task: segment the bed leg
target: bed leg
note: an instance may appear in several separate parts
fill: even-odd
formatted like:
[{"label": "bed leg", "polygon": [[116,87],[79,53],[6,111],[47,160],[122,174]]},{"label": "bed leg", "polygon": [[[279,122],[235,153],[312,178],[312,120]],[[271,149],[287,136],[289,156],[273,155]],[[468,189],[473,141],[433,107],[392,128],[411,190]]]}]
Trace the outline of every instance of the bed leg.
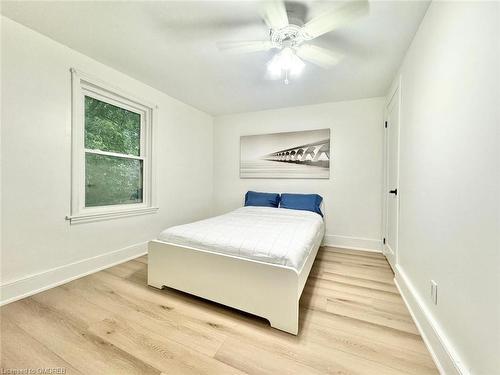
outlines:
[{"label": "bed leg", "polygon": [[160,289],[162,289],[163,285],[161,282],[154,281],[152,280],[148,280],[148,285],[155,288]]},{"label": "bed leg", "polygon": [[297,304],[296,306],[288,311],[284,314],[277,315],[273,317],[268,319],[270,323],[271,327],[281,330],[294,335],[298,335],[299,316],[298,318],[299,309]]}]

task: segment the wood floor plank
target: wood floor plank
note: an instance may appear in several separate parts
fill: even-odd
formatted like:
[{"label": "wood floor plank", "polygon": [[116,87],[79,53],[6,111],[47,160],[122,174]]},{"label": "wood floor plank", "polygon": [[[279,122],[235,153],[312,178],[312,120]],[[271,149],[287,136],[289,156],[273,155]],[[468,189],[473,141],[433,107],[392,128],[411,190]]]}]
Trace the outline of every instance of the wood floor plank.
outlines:
[{"label": "wood floor plank", "polygon": [[390,266],[386,260],[384,259],[370,258],[332,252],[327,251],[319,252],[316,259],[320,260],[331,261],[336,261],[341,263],[348,264],[364,266],[373,267],[377,267],[389,270]]},{"label": "wood floor plank", "polygon": [[354,250],[342,248],[326,246],[321,248],[324,251],[328,251],[336,253],[351,255],[360,257],[369,258],[381,259],[385,259],[384,255],[380,252],[368,251],[358,250]]},{"label": "wood floor plank", "polygon": [[313,290],[316,288],[346,293],[354,295],[364,299],[369,298],[380,301],[384,303],[390,303],[392,307],[396,308],[403,307],[404,309],[404,313],[407,314],[407,310],[403,301],[399,294],[392,292],[382,290],[368,286],[364,286],[341,283],[326,279],[314,277],[310,277],[305,286]]},{"label": "wood floor plank", "polygon": [[[360,262],[349,259],[345,259],[334,256],[322,256],[318,258],[318,261],[321,261],[323,266],[328,265],[328,262],[333,262],[344,265],[358,267],[362,267],[368,270],[371,269],[377,271],[381,269],[385,271],[391,271],[390,266],[381,262]],[[392,274],[392,279],[394,276]]]},{"label": "wood floor plank", "polygon": [[301,299],[299,334],[295,336],[271,328],[266,320],[171,289],[158,290],[147,285],[147,255],[132,260],[0,308],[0,315],[5,322],[2,326],[2,367],[67,367],[67,373],[146,374],[331,374],[405,374],[416,375],[437,374],[437,370],[393,282],[394,276],[383,254],[324,247],[319,252]]},{"label": "wood floor plank", "polygon": [[262,349],[260,345],[255,345],[232,338],[226,341],[215,357],[218,360],[241,370],[242,372],[250,374],[266,374],[270,375],[279,374],[291,374],[318,375],[322,374],[320,371],[302,364],[293,360]]},{"label": "wood floor plank", "polygon": [[402,300],[390,299],[381,299],[380,295],[376,296],[371,296],[361,290],[352,291],[341,287],[331,287],[331,285],[320,285],[311,283],[305,286],[304,292],[310,293],[316,295],[325,297],[330,300],[336,300],[347,301],[371,307],[375,310],[385,312],[392,314],[399,315],[407,319],[411,319],[407,312],[407,310]]},{"label": "wood floor plank", "polygon": [[145,255],[134,259],[134,261],[140,262],[147,265],[148,259],[147,255]]},{"label": "wood floor plank", "polygon": [[[80,280],[75,280],[60,287],[51,289],[35,295],[30,298],[43,306],[48,306],[52,309],[65,316],[65,319],[75,325],[86,328],[90,325],[103,319],[103,314],[106,314],[106,311],[100,308],[92,301],[86,300],[70,292],[71,288],[78,284]],[[85,310],[84,314],[80,313]]]},{"label": "wood floor plank", "polygon": [[[260,343],[264,342],[269,341],[269,338],[266,338],[262,340],[256,339],[257,342],[262,342]],[[244,333],[240,332],[237,332],[237,333],[240,337],[246,335],[248,335],[248,332]],[[379,342],[374,345],[380,346]],[[255,330],[255,327],[252,328]],[[285,335],[288,336],[290,335]],[[219,355],[221,354],[220,352]]]},{"label": "wood floor plank", "polygon": [[119,277],[125,280],[130,280],[140,284],[147,284],[147,266],[139,262],[130,261],[111,268],[107,269],[102,272],[106,273],[110,273]]},{"label": "wood floor plank", "polygon": [[374,323],[345,316],[333,314],[322,310],[313,310],[309,308],[301,308],[300,313],[301,326],[305,329],[311,324],[315,324],[326,330],[337,331],[341,331],[353,336],[359,336],[383,344],[392,345],[403,348],[406,350],[423,354],[428,355],[428,351],[419,335]]},{"label": "wood floor plank", "polygon": [[[233,339],[228,339],[215,357],[220,359],[250,373],[266,373],[263,369],[273,369],[277,365],[294,373],[317,373],[362,374],[401,374],[400,370],[375,360],[375,356],[359,355],[352,350],[356,345],[350,347],[346,345],[342,346],[327,345],[323,342],[316,340],[311,340],[311,336],[302,334],[296,337],[259,327],[244,331],[239,325],[238,330]],[[247,354],[237,354],[235,359],[235,353],[249,353]],[[258,358],[259,362],[254,361]]]},{"label": "wood floor plank", "polygon": [[399,347],[391,343],[387,344],[376,340],[358,335],[356,332],[340,330],[315,324],[309,321],[303,323],[303,338],[307,347],[311,341],[324,348],[335,349],[350,353],[356,353],[357,356],[377,362],[398,370],[407,372],[411,374],[436,374],[438,373],[431,359],[427,353],[416,352]]},{"label": "wood floor plank", "polygon": [[313,274],[321,277],[323,273],[328,272],[348,276],[352,276],[380,282],[392,283],[394,276],[389,270],[385,271],[378,269],[375,267],[347,264],[336,261],[327,261],[323,260],[313,265],[311,272]]},{"label": "wood floor plank", "polygon": [[121,350],[105,342],[89,332],[86,327],[75,324],[75,320],[68,317],[47,306],[43,305],[30,298],[8,305],[2,310],[2,314],[9,318],[55,354],[70,364],[79,371],[85,374],[92,373],[103,374],[107,373],[146,374],[158,374],[161,372],[139,360],[132,354]]},{"label": "wood floor plank", "polygon": [[346,316],[360,320],[366,321],[407,332],[411,333],[418,334],[418,330],[410,317],[404,316],[400,314],[391,313],[377,308],[372,305],[357,302],[350,300],[327,297],[326,311],[339,315]]},{"label": "wood floor plank", "polygon": [[325,256],[320,257],[316,265],[324,268],[329,266],[334,268],[338,268],[340,266],[345,267],[346,270],[352,269],[361,271],[362,270],[367,271],[371,276],[371,274],[391,280],[395,277],[392,272],[385,272],[390,270],[390,266],[384,263],[376,261],[377,262],[369,261],[364,262],[362,261],[356,261],[349,259],[343,258],[343,254],[332,253],[331,255]]},{"label": "wood floor plank", "polygon": [[169,339],[168,335],[164,334],[160,331],[156,333],[149,331],[144,332],[141,326],[132,323],[124,317],[116,317],[104,320],[90,327],[90,331],[103,340],[110,343],[124,351],[131,352],[142,361],[162,370],[164,373],[179,374],[241,374],[241,372],[234,368],[208,356],[203,355],[187,348]]},{"label": "wood floor plank", "polygon": [[15,324],[9,317],[3,314],[1,324],[1,344],[2,352],[0,358],[0,367],[5,370],[10,369],[19,369],[23,368],[38,369],[50,368],[53,369],[59,368],[64,370],[67,375],[81,375],[85,374],[76,369],[67,362],[31,336],[25,331]]},{"label": "wood floor plank", "polygon": [[349,298],[336,298],[323,295],[304,289],[301,300],[307,305],[309,309],[318,310],[328,312],[336,315],[343,316],[395,329],[410,333],[418,334],[418,330],[409,316],[399,313],[387,311],[387,309],[380,308],[370,303],[364,303],[358,302]]},{"label": "wood floor plank", "polygon": [[166,304],[164,296],[159,296],[154,300],[155,293],[151,289],[145,290],[138,290],[130,287],[125,290],[116,289],[113,279],[109,280],[104,276],[97,279],[93,278],[87,283],[83,280],[74,285],[74,293],[115,314],[126,316],[128,320],[133,322],[152,332],[160,331],[167,335],[170,339],[208,356],[213,356],[222,344],[226,337],[223,333],[217,330],[210,330],[210,325],[205,322],[199,322],[198,326],[186,324],[187,316],[173,311],[173,307]]},{"label": "wood floor plank", "polygon": [[320,278],[318,279],[333,281],[344,285],[361,286],[373,289],[381,290],[390,292],[400,295],[393,281],[383,281],[385,282],[376,281],[364,278],[357,277],[350,275],[345,275],[329,272],[323,272],[320,274],[310,275],[309,279],[314,278]]}]

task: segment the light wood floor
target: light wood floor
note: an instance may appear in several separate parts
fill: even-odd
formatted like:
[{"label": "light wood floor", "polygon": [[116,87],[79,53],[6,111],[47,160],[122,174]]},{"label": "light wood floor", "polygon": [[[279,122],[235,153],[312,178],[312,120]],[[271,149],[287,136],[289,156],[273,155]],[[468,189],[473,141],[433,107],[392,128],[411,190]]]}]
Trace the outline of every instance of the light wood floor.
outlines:
[{"label": "light wood floor", "polygon": [[1,310],[1,367],[6,368],[31,368],[64,367],[68,374],[323,374],[437,374],[436,368],[392,280],[393,275],[384,257],[379,254],[323,247],[318,255],[301,300],[299,336],[294,336],[271,328],[266,321],[223,306],[171,290],[157,290],[147,286],[147,257],[142,257],[5,306]]}]

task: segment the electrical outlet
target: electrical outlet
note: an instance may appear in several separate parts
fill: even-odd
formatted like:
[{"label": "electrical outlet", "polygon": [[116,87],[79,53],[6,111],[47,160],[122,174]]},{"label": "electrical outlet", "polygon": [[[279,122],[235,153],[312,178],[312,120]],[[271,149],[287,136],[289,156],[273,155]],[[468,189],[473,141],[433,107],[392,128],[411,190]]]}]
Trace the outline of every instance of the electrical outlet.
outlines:
[{"label": "electrical outlet", "polygon": [[438,302],[438,287],[437,283],[433,280],[430,281],[431,285],[431,299],[436,306]]}]

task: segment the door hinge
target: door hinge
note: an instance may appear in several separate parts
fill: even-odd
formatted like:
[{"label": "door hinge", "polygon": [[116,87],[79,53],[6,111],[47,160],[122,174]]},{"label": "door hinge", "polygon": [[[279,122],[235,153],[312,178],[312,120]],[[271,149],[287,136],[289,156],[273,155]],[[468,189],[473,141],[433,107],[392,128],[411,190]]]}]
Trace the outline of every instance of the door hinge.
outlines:
[{"label": "door hinge", "polygon": [[386,242],[386,238],[383,238],[383,243],[385,246]]},{"label": "door hinge", "polygon": [[388,124],[386,120],[384,126],[386,129],[388,126]]}]

